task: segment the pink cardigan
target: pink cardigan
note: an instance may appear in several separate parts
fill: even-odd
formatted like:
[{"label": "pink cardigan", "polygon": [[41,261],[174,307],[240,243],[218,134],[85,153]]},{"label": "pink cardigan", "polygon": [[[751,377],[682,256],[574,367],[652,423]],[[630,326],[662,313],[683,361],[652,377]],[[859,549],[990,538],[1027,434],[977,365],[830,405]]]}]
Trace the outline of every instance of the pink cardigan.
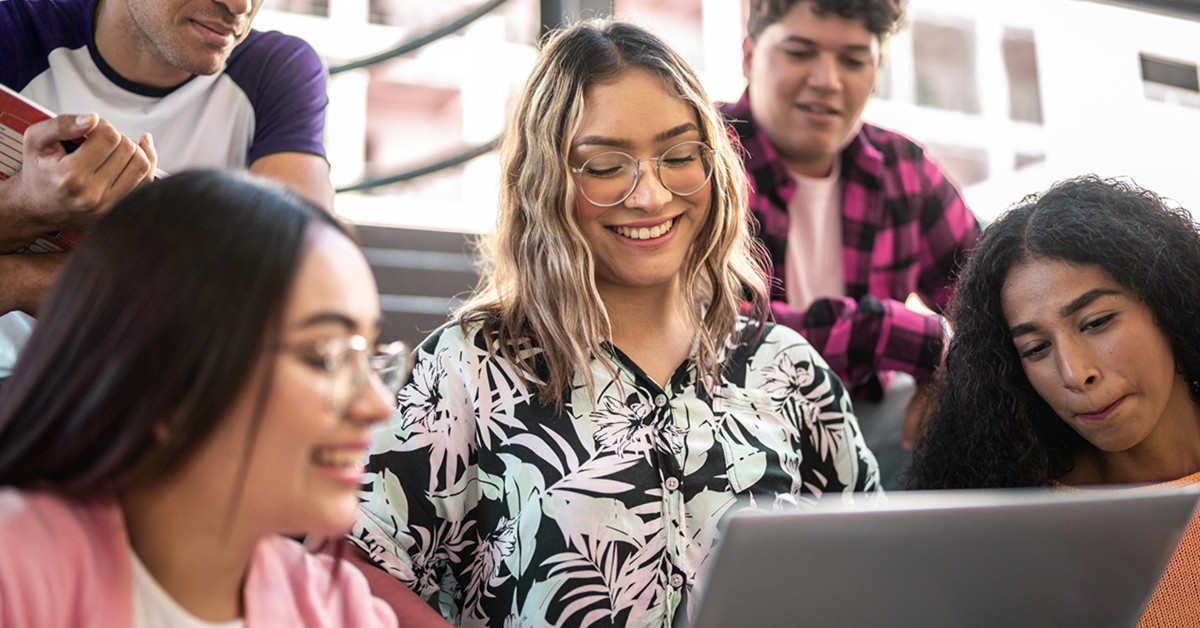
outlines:
[{"label": "pink cardigan", "polygon": [[[132,625],[132,572],[129,546],[121,511],[112,497],[83,502],[45,492],[20,490],[0,487],[0,626],[79,627],[118,627]],[[245,620],[248,628],[281,626],[352,627],[397,626],[395,615],[383,601],[372,597],[362,574],[348,562],[341,563],[336,578],[332,577],[332,557],[310,554],[299,544],[282,536],[263,540],[257,548],[244,586]]]}]

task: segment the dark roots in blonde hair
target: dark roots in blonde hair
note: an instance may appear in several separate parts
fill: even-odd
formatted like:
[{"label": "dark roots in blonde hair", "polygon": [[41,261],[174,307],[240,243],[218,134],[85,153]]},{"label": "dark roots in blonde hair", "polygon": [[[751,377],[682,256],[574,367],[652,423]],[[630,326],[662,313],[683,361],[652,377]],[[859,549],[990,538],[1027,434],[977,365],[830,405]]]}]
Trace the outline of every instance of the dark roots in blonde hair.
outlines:
[{"label": "dark roots in blonde hair", "polygon": [[[539,387],[542,402],[559,402],[578,372],[588,373],[586,363],[603,351],[602,340],[611,337],[610,321],[595,285],[593,256],[574,218],[575,186],[567,167],[570,148],[583,111],[586,90],[592,85],[616,79],[623,72],[637,67],[660,77],[667,90],[694,108],[703,138],[714,150],[713,205],[681,269],[686,299],[695,304],[699,335],[698,361],[703,370],[716,375],[722,344],[736,326],[739,301],[747,294],[755,311],[765,313],[766,289],[762,267],[755,259],[748,229],[745,173],[720,117],[693,70],[677,53],[649,31],[622,21],[586,21],[550,33],[516,106],[502,148],[502,185],[496,234],[482,243],[483,256],[488,263],[479,291],[458,313],[459,324],[481,323],[491,348],[518,366],[528,382]],[[536,360],[523,350],[531,341],[541,351]],[[707,306],[700,321],[700,303]]]}]

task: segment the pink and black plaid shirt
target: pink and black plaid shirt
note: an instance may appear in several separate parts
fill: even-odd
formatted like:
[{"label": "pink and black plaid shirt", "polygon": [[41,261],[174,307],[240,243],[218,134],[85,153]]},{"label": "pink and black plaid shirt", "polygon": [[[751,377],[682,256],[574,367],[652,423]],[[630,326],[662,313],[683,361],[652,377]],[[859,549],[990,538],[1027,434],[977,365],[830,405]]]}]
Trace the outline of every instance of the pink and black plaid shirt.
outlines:
[{"label": "pink and black plaid shirt", "polygon": [[965,205],[958,192],[918,144],[899,134],[866,123],[841,155],[843,257],[847,297],[820,298],[804,311],[789,307],[785,290],[788,205],[797,187],[773,147],[752,121],[747,94],[737,102],[721,105],[723,115],[740,140],[752,188],[750,203],[758,222],[756,233],[769,251],[772,264],[772,312],[776,321],[797,330],[814,345],[855,396],[878,400],[891,378],[890,371],[905,371],[921,381],[929,377],[939,363],[943,347],[943,327],[939,316],[923,315],[905,308],[904,301],[915,292],[929,308],[939,312],[952,296],[954,275],[982,232],[978,221]]}]

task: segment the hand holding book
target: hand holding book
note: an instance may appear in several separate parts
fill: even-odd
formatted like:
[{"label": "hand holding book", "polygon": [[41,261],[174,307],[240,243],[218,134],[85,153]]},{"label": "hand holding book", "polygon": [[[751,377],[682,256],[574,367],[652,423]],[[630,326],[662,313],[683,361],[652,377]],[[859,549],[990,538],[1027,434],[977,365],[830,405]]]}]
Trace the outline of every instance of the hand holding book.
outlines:
[{"label": "hand holding book", "polygon": [[19,252],[41,252],[70,249],[78,242],[82,232],[119,199],[136,187],[155,178],[157,157],[151,138],[145,134],[136,144],[96,114],[54,116],[21,96],[0,86],[0,186],[4,186],[0,201],[0,214],[7,224],[0,239],[25,243]]}]

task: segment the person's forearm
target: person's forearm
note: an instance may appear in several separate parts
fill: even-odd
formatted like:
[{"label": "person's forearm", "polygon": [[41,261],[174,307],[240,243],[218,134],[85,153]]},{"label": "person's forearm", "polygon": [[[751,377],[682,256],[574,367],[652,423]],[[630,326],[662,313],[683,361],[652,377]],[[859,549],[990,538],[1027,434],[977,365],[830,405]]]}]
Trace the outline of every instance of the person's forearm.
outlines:
[{"label": "person's forearm", "polygon": [[0,180],[0,253],[10,253],[27,245],[44,232],[54,230],[32,219],[36,214],[29,211],[20,187],[20,172],[15,176],[6,180]]},{"label": "person's forearm", "polygon": [[16,311],[22,311],[32,315],[36,313],[66,260],[66,253],[0,254],[0,314]]}]

